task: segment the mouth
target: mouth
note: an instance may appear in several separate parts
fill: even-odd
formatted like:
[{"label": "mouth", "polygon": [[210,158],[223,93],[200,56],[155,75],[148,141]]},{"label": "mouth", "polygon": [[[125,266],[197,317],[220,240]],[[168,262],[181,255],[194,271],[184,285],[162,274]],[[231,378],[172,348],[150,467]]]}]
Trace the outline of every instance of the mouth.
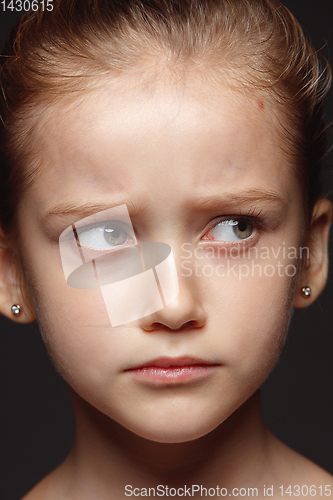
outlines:
[{"label": "mouth", "polygon": [[160,384],[174,384],[181,383],[208,376],[220,366],[220,364],[197,358],[191,357],[168,358],[159,358],[125,370],[137,379],[142,381]]}]

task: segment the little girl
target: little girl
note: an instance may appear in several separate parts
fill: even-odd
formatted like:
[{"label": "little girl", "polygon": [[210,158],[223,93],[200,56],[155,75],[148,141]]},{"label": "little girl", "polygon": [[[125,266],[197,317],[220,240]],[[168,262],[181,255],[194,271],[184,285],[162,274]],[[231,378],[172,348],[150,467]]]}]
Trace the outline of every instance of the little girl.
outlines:
[{"label": "little girl", "polygon": [[332,497],[332,476],[278,441],[265,427],[261,416],[259,388],[276,363],[285,340],[293,308],[305,308],[316,300],[325,286],[328,270],[328,240],[332,214],[331,202],[321,197],[319,186],[320,162],[326,147],[321,105],[330,80],[321,71],[318,57],[289,11],[276,0],[58,0],[50,12],[44,6],[25,16],[5,47],[1,75],[1,196],[0,313],[24,324],[36,319],[53,363],[70,387],[76,426],[75,444],[65,461],[23,498],[28,499],[116,499],[141,496],[204,497]]}]

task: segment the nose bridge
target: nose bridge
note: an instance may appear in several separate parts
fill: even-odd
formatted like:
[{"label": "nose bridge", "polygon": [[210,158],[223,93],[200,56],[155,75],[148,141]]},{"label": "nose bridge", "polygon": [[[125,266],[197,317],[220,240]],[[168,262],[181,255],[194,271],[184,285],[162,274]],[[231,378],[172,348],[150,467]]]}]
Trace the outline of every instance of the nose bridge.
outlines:
[{"label": "nose bridge", "polygon": [[161,328],[168,329],[174,332],[192,328],[201,328],[205,323],[206,317],[197,285],[196,278],[192,272],[186,274],[181,272],[181,264],[182,260],[181,251],[181,245],[177,245],[173,244],[172,247],[175,266],[174,268],[177,275],[177,284],[178,292],[169,302],[152,314],[144,317],[140,320],[140,326],[146,331],[160,330]]}]

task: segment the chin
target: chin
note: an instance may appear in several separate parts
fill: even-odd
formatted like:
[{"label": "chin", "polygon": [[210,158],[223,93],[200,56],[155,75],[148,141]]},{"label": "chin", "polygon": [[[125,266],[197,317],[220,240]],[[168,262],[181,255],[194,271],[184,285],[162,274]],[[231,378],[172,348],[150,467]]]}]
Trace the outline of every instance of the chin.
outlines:
[{"label": "chin", "polygon": [[193,441],[207,435],[219,426],[234,413],[237,408],[242,405],[247,395],[242,394],[243,398],[239,397],[229,398],[218,398],[215,394],[214,398],[195,398],[193,394],[185,396],[183,394],[176,397],[169,397],[155,398],[151,401],[136,401],[136,405],[130,404],[118,405],[118,412],[106,412],[109,417],[125,428],[138,436],[151,441],[162,443],[179,443]]},{"label": "chin", "polygon": [[201,416],[198,418],[191,418],[187,415],[183,417],[166,419],[162,418],[151,419],[147,418],[143,421],[130,422],[119,422],[130,431],[143,438],[151,441],[163,443],[178,443],[196,440],[208,434],[221,424],[223,422],[223,418],[212,418],[208,419]]},{"label": "chin", "polygon": [[166,428],[161,429],[157,428],[153,429],[131,429],[134,433],[145,439],[156,442],[163,443],[179,443],[191,441],[198,439],[202,437],[211,432],[214,428],[207,427],[198,429],[199,428],[180,428],[178,426],[174,428],[164,429]]}]

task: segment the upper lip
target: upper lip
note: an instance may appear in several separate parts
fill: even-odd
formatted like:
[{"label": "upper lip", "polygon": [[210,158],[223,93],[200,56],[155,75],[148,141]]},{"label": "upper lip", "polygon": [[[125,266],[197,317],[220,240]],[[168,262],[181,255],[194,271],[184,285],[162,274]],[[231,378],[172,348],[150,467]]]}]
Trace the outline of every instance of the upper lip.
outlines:
[{"label": "upper lip", "polygon": [[163,357],[148,361],[133,367],[127,369],[130,370],[134,370],[143,368],[154,367],[159,367],[163,368],[174,367],[190,366],[197,365],[220,365],[216,362],[204,360],[199,358],[184,356],[182,357],[173,358],[171,357]]}]

